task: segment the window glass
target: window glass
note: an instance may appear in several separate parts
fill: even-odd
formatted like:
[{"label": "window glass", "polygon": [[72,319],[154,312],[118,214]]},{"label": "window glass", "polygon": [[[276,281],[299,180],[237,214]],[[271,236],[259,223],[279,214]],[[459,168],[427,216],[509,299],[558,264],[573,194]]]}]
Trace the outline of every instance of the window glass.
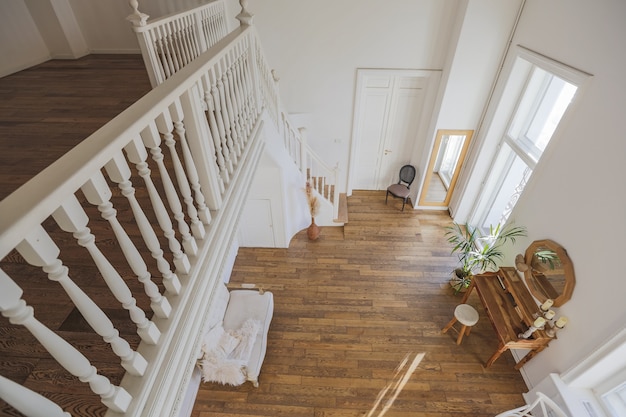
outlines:
[{"label": "window glass", "polygon": [[[506,222],[530,177],[574,97],[578,87],[575,83],[567,80],[565,68],[557,71],[560,65],[541,57],[536,60],[518,57],[513,66],[503,96],[509,101],[510,111],[496,113],[501,117],[509,120],[501,135],[499,149],[494,158],[482,192],[475,206],[470,222],[484,231],[488,230],[490,225],[495,226]],[[496,125],[506,120],[493,120],[492,124]],[[546,65],[541,65],[542,61],[546,61]]]}]

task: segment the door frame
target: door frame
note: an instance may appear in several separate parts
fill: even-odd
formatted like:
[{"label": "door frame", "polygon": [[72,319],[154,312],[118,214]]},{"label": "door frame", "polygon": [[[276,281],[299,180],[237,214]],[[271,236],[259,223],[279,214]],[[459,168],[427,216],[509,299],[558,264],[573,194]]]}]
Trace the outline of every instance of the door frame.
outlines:
[{"label": "door frame", "polygon": [[[428,77],[425,94],[422,113],[420,118],[416,142],[426,140],[433,111],[441,74],[441,70],[398,69],[357,68],[353,117],[351,132],[351,136],[347,175],[346,180],[346,192],[349,197],[352,194],[359,147],[359,134],[358,129],[359,119],[362,109],[362,96],[365,79],[369,76],[407,76]],[[418,178],[420,174],[418,171]]]}]

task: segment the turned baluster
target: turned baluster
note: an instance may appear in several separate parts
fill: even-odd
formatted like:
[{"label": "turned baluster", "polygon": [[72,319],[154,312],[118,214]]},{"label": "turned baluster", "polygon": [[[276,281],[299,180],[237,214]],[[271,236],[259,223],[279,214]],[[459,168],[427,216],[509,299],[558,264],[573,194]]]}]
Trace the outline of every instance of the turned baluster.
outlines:
[{"label": "turned baluster", "polygon": [[144,286],[144,290],[151,301],[151,308],[157,317],[167,318],[171,312],[171,306],[166,298],[162,296],[157,285],[152,281],[150,273],[139,251],[122,226],[117,218],[117,212],[110,201],[112,194],[107,182],[102,173],[99,172],[85,183],[81,189],[90,203],[97,206],[103,218],[108,221],[117,239],[123,254],[133,272]]},{"label": "turned baluster", "polygon": [[[196,207],[195,207],[188,179],[176,149],[176,142],[172,133],[174,126],[169,112],[164,112],[156,119],[157,128],[164,138],[165,144],[169,148],[175,175],[177,180],[178,188],[187,208],[187,213],[191,222],[191,228],[194,237],[200,239],[204,238],[205,230],[203,225],[200,221]],[[180,217],[184,219],[182,212]]]},{"label": "turned baluster", "polygon": [[[146,246],[151,253],[156,262],[158,271],[162,274],[163,284],[167,291],[175,295],[180,293],[181,285],[180,281],[176,275],[172,271],[169,262],[164,258],[164,254],[157,236],[153,229],[151,224],[136,198],[135,194],[135,190],[130,180],[131,172],[127,162],[120,151],[105,165],[105,169],[111,180],[118,184],[123,196],[127,198],[134,216],[136,222]],[[159,296],[151,291],[149,295],[152,301],[158,305],[163,311],[164,317],[169,317],[169,312],[171,308],[168,301],[163,302],[157,297]],[[147,277],[144,271],[139,276],[140,281]],[[141,149],[145,150],[141,144]]]},{"label": "turned baluster", "polygon": [[220,112],[223,120],[223,127],[225,131],[226,146],[228,147],[230,157],[234,165],[237,165],[238,160],[238,156],[234,145],[233,132],[231,128],[231,125],[228,107],[228,101],[226,95],[226,88],[225,82],[228,83],[228,80],[226,74],[222,72],[221,65],[223,61],[220,60],[220,62],[217,66],[218,70],[216,86],[219,93],[218,95]]},{"label": "turned baluster", "polygon": [[88,383],[92,391],[101,397],[101,401],[112,411],[123,413],[127,410],[132,400],[130,394],[122,388],[112,385],[109,379],[97,373],[96,369],[83,354],[40,322],[34,316],[34,309],[22,299],[23,291],[4,271],[0,270],[0,312],[9,319],[11,323],[24,326],[68,372],[77,377],[80,381]]},{"label": "turned baluster", "polygon": [[224,87],[224,100],[227,112],[233,145],[233,149],[238,159],[241,155],[242,150],[241,141],[241,132],[237,120],[237,116],[235,112],[236,106],[236,100],[234,96],[234,91],[232,70],[228,60],[229,54],[227,54],[223,61],[225,68],[222,78]]},{"label": "turned baluster", "polygon": [[252,110],[248,98],[250,86],[248,85],[248,81],[246,77],[246,64],[250,46],[246,39],[240,45],[240,51],[238,61],[238,71],[240,82],[241,102],[243,103],[245,122],[246,120],[246,140],[247,140],[253,128],[252,121]]},{"label": "turned baluster", "polygon": [[103,338],[105,342],[109,343],[114,353],[121,358],[121,364],[131,375],[143,375],[147,367],[147,362],[141,354],[132,350],[128,342],[120,337],[118,331],[113,325],[111,321],[89,296],[70,279],[67,268],[58,258],[60,250],[41,226],[37,226],[16,248],[29,264],[42,268],[50,280],[59,282],[76,307],[95,332]]},{"label": "turned baluster", "polygon": [[252,125],[254,123],[261,107],[261,101],[260,97],[257,98],[260,83],[254,83],[253,80],[254,77],[252,73],[255,67],[253,46],[249,46],[246,54],[243,55],[243,67],[242,67],[246,88],[246,100],[250,113]]},{"label": "turned baluster", "polygon": [[229,183],[230,175],[226,165],[226,162],[224,156],[219,128],[215,115],[215,107],[211,92],[212,89],[210,81],[206,75],[202,77],[202,82],[204,93],[204,102],[207,107],[206,113],[208,117],[208,121],[209,127],[214,144],[217,163],[219,169],[222,186],[221,192],[223,192],[223,185],[228,184]]},{"label": "turned baluster", "polygon": [[68,412],[64,412],[60,406],[43,396],[27,388],[4,377],[0,376],[0,398],[22,414],[31,417],[72,417]]},{"label": "turned baluster", "polygon": [[[170,107],[170,112],[172,117],[175,130],[180,140],[183,157],[187,174],[193,190],[197,207],[198,216],[205,225],[210,224],[211,218],[210,212],[206,204],[204,195],[201,190],[198,173],[186,136],[183,122],[184,114],[180,101],[176,100]],[[202,237],[205,236],[203,232]]]},{"label": "turned baluster", "polygon": [[233,51],[232,56],[233,61],[232,63],[233,85],[234,101],[236,104],[236,118],[240,131],[240,142],[242,147],[244,147],[248,139],[249,133],[247,121],[244,97],[242,90],[243,88],[241,76],[241,61],[240,50],[243,44],[239,43]]},{"label": "turned baluster", "polygon": [[[239,54],[236,61],[235,71],[237,100],[240,108],[240,120],[243,130],[243,140],[244,144],[248,141],[252,128],[250,121],[250,118],[248,104],[245,99],[245,91],[246,89],[243,71],[243,65],[242,52],[238,50]],[[238,49],[244,48],[242,44],[239,44]]]},{"label": "turned baluster", "polygon": [[170,33],[166,27],[161,25],[156,27],[155,30],[158,31],[163,42],[162,45],[165,59],[171,75],[175,74],[179,69],[177,63],[175,59],[175,55],[172,51],[172,39]]},{"label": "turned baluster", "polygon": [[211,93],[210,95],[212,107],[214,111],[216,121],[219,132],[219,137],[221,141],[221,148],[229,174],[233,174],[233,163],[231,150],[228,145],[228,140],[224,123],[223,114],[223,110],[221,106],[220,92],[215,79],[214,69],[211,67],[210,73],[212,81],[211,86]]},{"label": "turned baluster", "polygon": [[198,250],[196,240],[190,235],[190,229],[186,221],[178,195],[164,162],[164,156],[160,147],[161,139],[156,124],[151,123],[148,127],[142,131],[141,135],[144,145],[149,149],[153,159],[157,164],[163,186],[169,206],[177,223],[179,231],[182,237],[182,243],[185,253],[189,255],[196,255]]},{"label": "turned baluster", "polygon": [[238,130],[240,146],[243,148],[248,138],[247,137],[248,133],[245,118],[245,109],[244,102],[241,90],[242,86],[240,76],[240,52],[241,44],[239,42],[227,57],[229,64],[229,77],[232,76],[232,101],[234,105],[235,120]]},{"label": "turned baluster", "polygon": [[156,344],[160,336],[160,332],[152,321],[148,320],[143,310],[136,305],[136,301],[126,283],[106,257],[95,244],[95,237],[87,226],[89,218],[75,196],[71,196],[51,215],[63,231],[73,234],[79,245],[87,249],[108,287],[114,296],[129,313],[130,318],[137,327],[137,332],[143,341],[150,344]]},{"label": "turned baluster", "polygon": [[[176,238],[172,223],[166,208],[154,184],[150,175],[151,172],[146,161],[147,159],[147,152],[141,140],[137,138],[130,142],[125,148],[129,160],[135,164],[139,174],[144,181],[157,221],[165,236],[168,240],[169,248],[174,258],[173,261],[178,271],[184,274],[189,273],[191,267],[187,255],[183,253],[181,245]],[[155,252],[151,249],[153,256]]]},{"label": "turned baluster", "polygon": [[184,40],[184,23],[177,19],[170,23],[172,30],[176,47],[177,55],[179,63],[180,68],[182,68],[189,62],[193,59],[188,53]]}]

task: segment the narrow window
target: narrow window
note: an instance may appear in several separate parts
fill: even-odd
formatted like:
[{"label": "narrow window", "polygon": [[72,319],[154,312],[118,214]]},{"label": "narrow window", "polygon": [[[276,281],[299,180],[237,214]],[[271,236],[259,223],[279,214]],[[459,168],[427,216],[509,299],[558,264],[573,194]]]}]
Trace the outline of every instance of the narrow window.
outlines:
[{"label": "narrow window", "polygon": [[520,47],[501,98],[503,109],[499,109],[495,114],[491,125],[504,124],[496,154],[491,163],[491,168],[484,182],[484,187],[476,205],[470,222],[483,230],[488,230],[490,225],[505,224],[540,159],[549,144],[563,117],[566,113],[576,93],[586,76],[575,70],[524,49]]}]

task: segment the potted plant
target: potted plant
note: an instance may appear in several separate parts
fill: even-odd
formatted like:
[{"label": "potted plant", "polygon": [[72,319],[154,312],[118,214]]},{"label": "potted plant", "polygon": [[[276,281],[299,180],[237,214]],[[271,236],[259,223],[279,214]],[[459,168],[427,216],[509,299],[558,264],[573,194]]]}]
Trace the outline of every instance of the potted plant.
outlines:
[{"label": "potted plant", "polygon": [[504,258],[503,246],[508,242],[514,243],[516,237],[527,236],[525,227],[509,225],[502,227],[499,223],[496,227],[490,226],[488,235],[482,235],[478,229],[468,224],[462,225],[455,223],[451,226],[447,226],[445,235],[448,242],[454,245],[451,252],[458,254],[461,265],[454,270],[451,284],[457,293],[468,288],[471,282],[471,278],[475,272],[482,272],[490,270],[497,270],[498,266],[497,262]]}]

